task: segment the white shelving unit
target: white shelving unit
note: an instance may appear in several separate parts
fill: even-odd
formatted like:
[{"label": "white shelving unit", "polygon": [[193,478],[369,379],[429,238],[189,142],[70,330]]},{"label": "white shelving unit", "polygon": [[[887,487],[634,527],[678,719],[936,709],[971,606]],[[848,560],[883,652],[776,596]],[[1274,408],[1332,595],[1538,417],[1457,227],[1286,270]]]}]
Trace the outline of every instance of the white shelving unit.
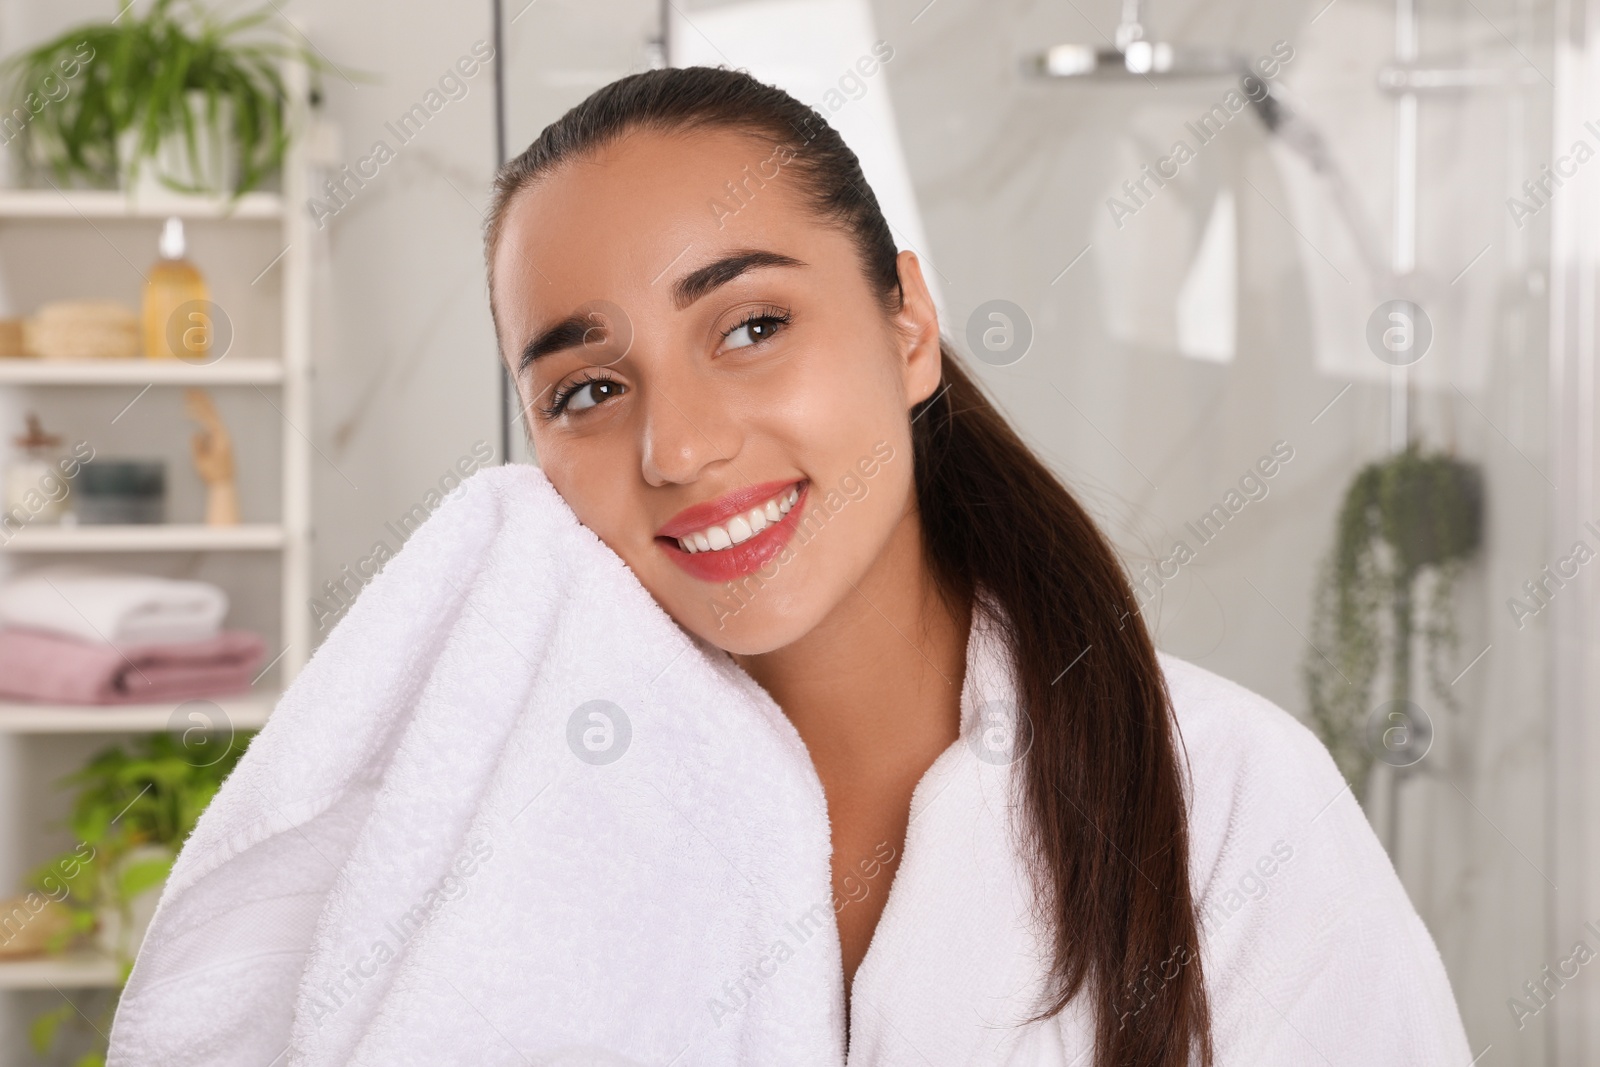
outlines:
[{"label": "white shelving unit", "polygon": [[280,361],[256,358],[230,359],[225,358],[209,365],[139,359],[60,361],[29,359],[0,359],[0,386],[96,386],[119,385],[182,386],[279,385],[285,380],[285,364]]},{"label": "white shelving unit", "polygon": [[192,524],[44,526],[25,528],[14,533],[2,550],[10,553],[144,552],[279,550],[287,544],[287,532],[283,526],[268,524],[243,524],[226,528]]},{"label": "white shelving unit", "polygon": [[[278,684],[213,699],[234,729],[256,729],[265,723],[281,690],[305,662],[311,652],[310,581],[310,393],[311,227],[302,205],[307,197],[307,167],[297,138],[285,163],[281,192],[255,192],[232,200],[166,195],[132,198],[117,191],[0,190],[0,225],[96,226],[100,220],[159,220],[172,216],[224,225],[276,228],[282,252],[268,269],[281,271],[281,353],[279,359],[223,357],[207,365],[151,360],[48,361],[35,359],[0,359],[0,389],[67,389],[110,386],[156,389],[187,386],[257,389],[281,416],[281,491],[278,521],[229,527],[178,524],[138,526],[28,525],[0,544],[0,555],[23,559],[42,554],[203,552],[275,554],[278,558],[281,627],[276,643],[270,638],[265,676],[275,673]],[[180,702],[142,706],[59,706],[0,701],[0,733],[20,745],[39,735],[93,735],[166,730]],[[54,957],[0,963],[0,991],[113,987],[118,983],[114,962],[91,949]],[[305,72],[290,64],[283,69],[287,89],[300,110],[290,121],[304,130]]]},{"label": "white shelving unit", "polygon": [[109,988],[117,985],[117,970],[113,958],[87,949],[56,956],[13,961],[0,964],[0,990],[26,991],[31,990]]},{"label": "white shelving unit", "polygon": [[136,201],[117,190],[76,190],[64,193],[53,189],[0,189],[0,217],[39,219],[104,219],[127,218],[163,219],[172,216],[193,219],[275,220],[284,217],[283,198],[273,193],[249,193],[233,201],[168,194],[146,196]]},{"label": "white shelving unit", "polygon": [[[169,727],[175,710],[175,705],[134,706],[128,707],[8,704],[0,707],[0,731],[18,734],[44,734],[160,731]],[[222,709],[235,729],[255,729],[264,724],[275,702],[276,692],[215,698],[207,702]]]}]

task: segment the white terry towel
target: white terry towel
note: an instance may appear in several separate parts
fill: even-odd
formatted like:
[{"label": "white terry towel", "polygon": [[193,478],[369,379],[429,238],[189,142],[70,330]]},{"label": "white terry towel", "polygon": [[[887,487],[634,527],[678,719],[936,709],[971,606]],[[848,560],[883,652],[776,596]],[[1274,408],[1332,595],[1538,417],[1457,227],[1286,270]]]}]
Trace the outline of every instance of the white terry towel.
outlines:
[{"label": "white terry towel", "polygon": [[201,581],[172,579],[69,565],[31,569],[0,583],[0,625],[41,630],[99,644],[123,645],[201,641],[217,636],[230,605],[226,593],[216,585]]},{"label": "white terry towel", "polygon": [[[837,1061],[844,1044],[839,949],[830,918],[829,830],[821,787],[798,735],[769,698],[722,654],[690,641],[594,534],[580,524],[535,467],[482,470],[437,510],[370,584],[299,675],[203,816],[175,864],[115,1017],[109,1062],[116,1067],[344,1067],[349,1064],[632,1063],[819,1065]],[[739,1009],[721,1015],[712,1008],[777,939],[809,924],[813,934]]]},{"label": "white terry towel", "polygon": [[[312,659],[203,817],[176,863],[114,1020],[109,1067],[408,1065],[802,1065],[845,1064],[842,966],[829,872],[829,831],[823,792],[801,741],[779,709],[726,655],[685,636],[531,466],[479,472],[391,560]],[[1274,705],[1192,665],[1162,657],[1189,754],[1194,883],[1206,918],[1201,937],[1221,1065],[1325,1061],[1337,1065],[1467,1064],[1466,1042],[1437,951],[1326,752],[1310,733]],[[1005,733],[1013,689],[994,620],[976,618],[962,697],[963,734],[917,784],[905,848],[882,917],[852,989],[848,1063],[870,1067],[1089,1065],[1091,1041],[1082,999],[1058,1017],[1019,1027],[1044,983],[1016,835],[1013,767],[987,746]]]}]

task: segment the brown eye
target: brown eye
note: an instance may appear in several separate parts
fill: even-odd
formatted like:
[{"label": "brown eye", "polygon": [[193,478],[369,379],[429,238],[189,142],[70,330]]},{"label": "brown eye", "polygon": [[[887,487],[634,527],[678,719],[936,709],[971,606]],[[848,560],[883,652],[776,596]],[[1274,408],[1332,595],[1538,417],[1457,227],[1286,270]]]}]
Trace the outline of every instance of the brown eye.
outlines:
[{"label": "brown eye", "polygon": [[787,316],[760,314],[747,319],[729,331],[725,336],[726,348],[742,348],[770,338],[780,331],[788,321]]},{"label": "brown eye", "polygon": [[563,410],[578,411],[594,407],[604,400],[622,394],[623,388],[620,383],[609,379],[599,379],[581,383],[566,394]]}]

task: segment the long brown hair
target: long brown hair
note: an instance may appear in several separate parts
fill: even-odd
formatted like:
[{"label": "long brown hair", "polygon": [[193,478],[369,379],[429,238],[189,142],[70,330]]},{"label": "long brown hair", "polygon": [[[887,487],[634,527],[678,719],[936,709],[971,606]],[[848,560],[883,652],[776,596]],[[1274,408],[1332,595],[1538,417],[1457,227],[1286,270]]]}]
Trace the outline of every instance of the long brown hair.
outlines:
[{"label": "long brown hair", "polygon": [[[1096,1067],[1186,1067],[1194,1050],[1208,1066],[1213,1059],[1209,1007],[1200,966],[1195,902],[1189,880],[1187,819],[1170,700],[1152,642],[1134,610],[1132,589],[1110,544],[1069,491],[1027,448],[941,339],[942,386],[911,412],[916,492],[927,556],[940,589],[954,603],[970,605],[980,589],[1004,611],[1018,700],[1032,734],[1021,772],[1026,834],[1041,909],[1051,922],[1052,965],[1046,1005],[1034,1018],[1054,1016],[1084,988],[1093,999]],[[889,313],[902,303],[895,242],[853,152],[819,113],[777,88],[725,68],[659,69],[622,78],[600,89],[547,128],[497,175],[486,234],[490,267],[507,208],[516,194],[558,166],[641,128],[670,132],[712,127],[739,131],[794,150],[786,172],[823,222],[841,227],[856,243],[868,281]]]}]

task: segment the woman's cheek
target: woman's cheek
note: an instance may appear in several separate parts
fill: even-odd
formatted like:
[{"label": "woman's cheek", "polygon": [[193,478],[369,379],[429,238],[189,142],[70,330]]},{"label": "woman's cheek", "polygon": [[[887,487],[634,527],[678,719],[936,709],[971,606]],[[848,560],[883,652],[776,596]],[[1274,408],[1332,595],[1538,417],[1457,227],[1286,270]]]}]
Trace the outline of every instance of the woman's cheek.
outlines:
[{"label": "woman's cheek", "polygon": [[541,467],[555,489],[582,523],[590,529],[615,551],[626,559],[625,520],[629,510],[627,481],[616,476],[615,468],[607,461],[606,450],[593,441],[561,441],[554,435],[548,435],[543,443],[536,439],[535,446]]}]

